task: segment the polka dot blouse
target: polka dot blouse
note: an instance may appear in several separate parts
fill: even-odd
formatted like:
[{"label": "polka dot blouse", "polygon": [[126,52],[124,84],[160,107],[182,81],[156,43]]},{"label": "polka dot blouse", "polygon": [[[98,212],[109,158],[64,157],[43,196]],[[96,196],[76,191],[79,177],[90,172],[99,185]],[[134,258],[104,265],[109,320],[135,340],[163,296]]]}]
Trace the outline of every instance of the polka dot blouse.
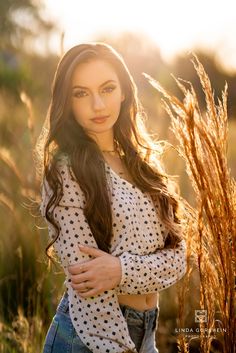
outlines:
[{"label": "polka dot blouse", "polygon": [[[69,297],[69,310],[71,319],[77,333],[85,345],[94,353],[121,353],[129,349],[136,353],[135,346],[129,334],[128,328],[119,306],[117,295],[126,294],[145,294],[158,292],[172,285],[180,279],[186,273],[186,264],[185,243],[183,239],[176,249],[163,249],[165,232],[164,226],[157,216],[151,197],[118,175],[105,163],[108,186],[110,190],[113,221],[113,237],[111,243],[111,254],[118,257],[121,263],[122,275],[120,284],[115,288],[93,297],[85,298],[80,297],[70,284],[69,274],[67,267],[78,262],[91,259],[91,255],[80,252],[78,248],[79,244],[98,248],[83,212],[83,207],[85,202],[83,192],[73,176],[68,159],[64,154],[58,161],[58,168],[63,181],[63,196],[59,204],[54,211],[54,217],[60,229],[59,237],[54,244],[54,248],[61,261],[66,277],[66,285]],[[45,179],[42,185],[42,200],[40,208],[42,216],[45,217],[45,208],[52,193]],[[47,221],[49,236],[53,239],[55,232],[53,226]]]}]

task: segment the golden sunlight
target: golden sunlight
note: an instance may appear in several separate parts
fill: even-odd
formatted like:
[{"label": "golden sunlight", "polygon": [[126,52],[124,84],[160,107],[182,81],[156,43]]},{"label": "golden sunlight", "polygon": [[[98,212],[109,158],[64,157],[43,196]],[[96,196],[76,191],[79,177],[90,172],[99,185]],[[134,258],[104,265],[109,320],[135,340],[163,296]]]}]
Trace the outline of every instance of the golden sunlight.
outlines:
[{"label": "golden sunlight", "polygon": [[[168,60],[172,58],[176,53],[183,51],[190,50],[197,46],[205,49],[218,49],[220,46],[219,57],[227,61],[227,65],[236,67],[236,59],[234,53],[236,49],[236,44],[234,40],[236,34],[235,17],[236,4],[234,0],[225,0],[222,7],[222,1],[214,0],[207,1],[201,0],[196,1],[186,0],[173,1],[169,0],[162,1],[156,0],[137,1],[133,0],[126,1],[122,0],[118,2],[105,0],[95,1],[88,0],[81,3],[75,0],[64,0],[57,2],[54,0],[47,0],[45,3],[46,9],[49,13],[57,22],[60,28],[65,31],[65,49],[79,42],[93,40],[103,34],[116,35],[124,31],[132,31],[141,33],[150,37],[159,47],[164,58]],[[58,42],[52,43],[56,51],[59,47]]]}]

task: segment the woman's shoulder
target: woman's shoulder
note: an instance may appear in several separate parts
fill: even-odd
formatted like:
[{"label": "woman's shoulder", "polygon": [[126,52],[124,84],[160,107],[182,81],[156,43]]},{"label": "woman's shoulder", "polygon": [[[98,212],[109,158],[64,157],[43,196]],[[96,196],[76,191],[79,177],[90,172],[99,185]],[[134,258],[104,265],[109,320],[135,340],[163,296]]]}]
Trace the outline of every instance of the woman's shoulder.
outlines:
[{"label": "woman's shoulder", "polygon": [[62,182],[63,197],[60,201],[59,206],[63,206],[82,207],[83,205],[83,197],[84,199],[83,193],[77,180],[72,170],[70,159],[70,157],[67,153],[61,152],[57,154],[56,159],[57,171],[59,172]]},{"label": "woman's shoulder", "polygon": [[54,157],[56,165],[70,165],[70,156],[65,152],[58,152]]},{"label": "woman's shoulder", "polygon": [[63,152],[62,152],[55,154],[53,158],[54,158],[54,164],[56,168],[57,173],[59,174],[63,181],[67,183],[67,184],[75,181],[74,173],[72,171],[71,161],[70,157],[67,153]]},{"label": "woman's shoulder", "polygon": [[57,153],[54,157],[54,162],[57,170],[59,174],[65,174],[69,176],[70,173],[71,175],[71,161],[70,157],[67,153],[63,152],[59,152],[61,153]]}]

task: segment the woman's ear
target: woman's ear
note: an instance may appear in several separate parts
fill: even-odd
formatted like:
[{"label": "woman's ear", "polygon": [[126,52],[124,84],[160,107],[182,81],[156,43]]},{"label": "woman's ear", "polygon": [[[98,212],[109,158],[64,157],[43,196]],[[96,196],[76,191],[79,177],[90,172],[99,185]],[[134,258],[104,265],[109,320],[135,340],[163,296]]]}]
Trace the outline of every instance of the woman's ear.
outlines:
[{"label": "woman's ear", "polygon": [[123,102],[125,100],[125,96],[123,92],[121,98],[121,102]]}]

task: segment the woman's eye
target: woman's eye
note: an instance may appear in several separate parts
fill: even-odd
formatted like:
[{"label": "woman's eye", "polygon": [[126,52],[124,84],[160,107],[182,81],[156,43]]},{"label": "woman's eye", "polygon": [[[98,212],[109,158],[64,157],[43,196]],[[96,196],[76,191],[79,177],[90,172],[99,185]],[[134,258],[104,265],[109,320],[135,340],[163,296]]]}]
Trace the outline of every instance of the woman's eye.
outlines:
[{"label": "woman's eye", "polygon": [[105,92],[109,92],[108,93],[113,91],[116,87],[114,86],[107,86],[109,87],[105,87],[104,90]]},{"label": "woman's eye", "polygon": [[73,96],[77,98],[80,98],[85,96],[86,94],[86,92],[84,91],[77,91],[75,92],[74,92]]}]

